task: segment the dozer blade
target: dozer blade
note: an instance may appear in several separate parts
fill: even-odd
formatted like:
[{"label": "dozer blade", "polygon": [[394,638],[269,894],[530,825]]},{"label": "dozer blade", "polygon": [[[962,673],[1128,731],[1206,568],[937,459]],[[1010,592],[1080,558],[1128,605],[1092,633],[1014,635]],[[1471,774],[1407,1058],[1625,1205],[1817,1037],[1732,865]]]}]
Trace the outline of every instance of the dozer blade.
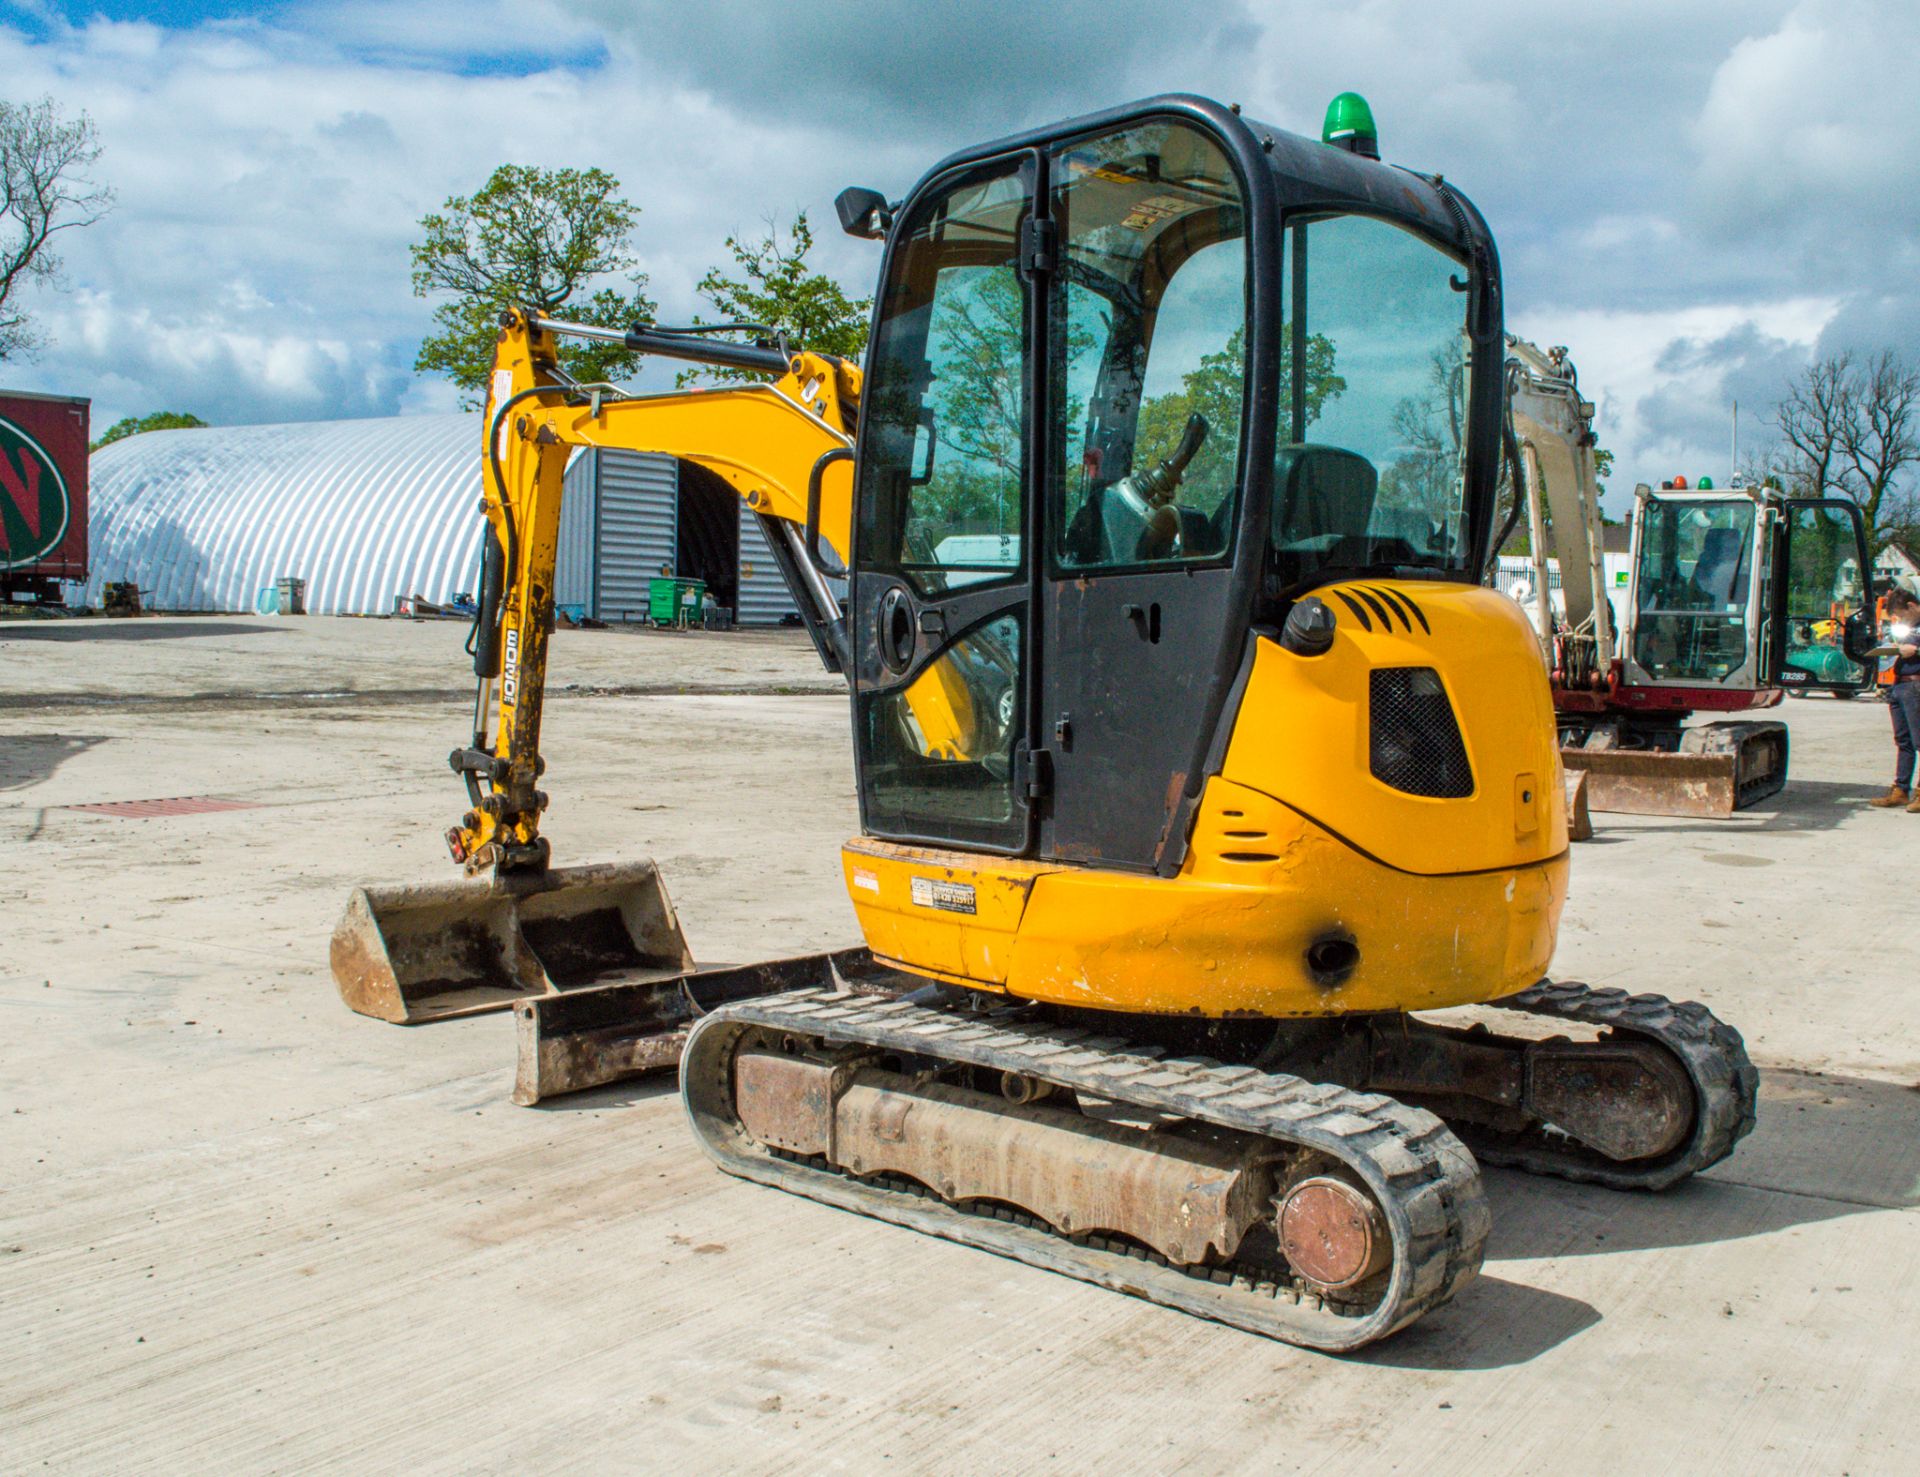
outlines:
[{"label": "dozer blade", "polygon": [[1724,818],[1780,791],[1786,782],[1788,766],[1788,732],[1782,723],[1766,721],[1705,724],[1686,729],[1679,752],[1565,747],[1561,751],[1565,769],[1587,774],[1587,804],[1592,811],[1683,817]]},{"label": "dozer blade", "polygon": [[698,1018],[723,1005],[798,989],[841,990],[859,994],[896,995],[919,987],[926,982],[875,964],[868,949],[859,946],[831,953],[813,954],[677,976],[648,982],[608,985],[567,994],[515,1001],[517,1055],[513,1102],[530,1107],[546,1099],[677,1066],[689,1032]]},{"label": "dozer blade", "polygon": [[693,968],[690,954],[655,864],[645,861],[550,870],[543,873],[444,883],[355,888],[331,942],[331,968],[345,1004],[360,1013],[397,1023],[413,1023],[507,1008],[517,1000],[613,983],[639,983],[678,976]]},{"label": "dozer blade", "polygon": [[1736,808],[1736,757],[1731,754],[1694,755],[1648,750],[1595,751],[1563,748],[1562,760],[1569,773],[1582,772],[1586,777],[1586,798],[1589,811],[1664,816],[1718,818],[1731,816]]}]

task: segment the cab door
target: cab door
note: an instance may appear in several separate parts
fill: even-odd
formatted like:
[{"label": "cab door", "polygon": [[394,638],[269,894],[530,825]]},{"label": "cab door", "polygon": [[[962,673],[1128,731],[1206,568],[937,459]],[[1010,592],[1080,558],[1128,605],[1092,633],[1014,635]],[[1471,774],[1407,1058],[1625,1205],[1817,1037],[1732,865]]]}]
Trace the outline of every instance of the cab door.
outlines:
[{"label": "cab door", "polygon": [[1783,511],[1783,534],[1774,580],[1776,592],[1770,644],[1771,681],[1791,692],[1824,691],[1850,696],[1872,687],[1875,675],[1870,654],[1875,638],[1872,616],[1871,561],[1862,511],[1847,499],[1787,499]]},{"label": "cab door", "polygon": [[1039,849],[1050,858],[1142,870],[1171,870],[1184,852],[1185,793],[1206,745],[1211,700],[1231,681],[1240,643],[1229,645],[1250,303],[1246,205],[1234,171],[1213,136],[1181,120],[1151,119],[1052,147],[1048,159],[1048,213],[1057,246],[1049,290],[1051,380],[1044,561],[1040,576],[1041,705],[1035,730],[1051,778]]},{"label": "cab door", "polygon": [[867,366],[857,471],[851,605],[855,738],[864,831],[885,838],[1011,854],[1030,850],[1032,826],[1026,767],[1031,651],[1030,591],[1032,431],[1038,387],[1033,367],[1044,326],[1035,305],[1033,205],[1043,161],[1030,150],[959,171],[920,190],[891,235]]}]

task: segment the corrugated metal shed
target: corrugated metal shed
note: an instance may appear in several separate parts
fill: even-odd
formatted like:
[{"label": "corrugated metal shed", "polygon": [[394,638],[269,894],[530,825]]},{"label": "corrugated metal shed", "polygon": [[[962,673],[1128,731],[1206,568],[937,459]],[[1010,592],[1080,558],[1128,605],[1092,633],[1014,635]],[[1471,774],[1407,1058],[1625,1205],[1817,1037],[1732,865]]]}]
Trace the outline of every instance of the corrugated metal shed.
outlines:
[{"label": "corrugated metal shed", "polygon": [[[316,614],[387,613],[398,596],[420,595],[437,603],[478,588],[481,416],[459,414],[151,432],[124,439],[92,456],[91,567],[85,602],[97,605],[104,582],[133,580],[154,609],[239,612],[256,610],[281,576],[307,580],[306,609]],[[646,619],[649,580],[678,564],[680,465],[668,456],[590,450],[576,455],[567,469],[556,574],[556,602],[614,622]],[[740,505],[738,622],[775,626],[796,609],[755,518]]]},{"label": "corrugated metal shed", "polygon": [[154,608],[201,611],[250,611],[276,579],[289,575],[307,580],[307,609],[317,614],[389,612],[397,595],[419,594],[437,602],[476,587],[481,429],[477,413],[148,432],[115,443],[91,457],[91,567],[86,599],[96,604],[105,581],[135,580]]},{"label": "corrugated metal shed", "polygon": [[555,575],[555,602],[558,607],[576,607],[579,613],[592,614],[594,601],[597,516],[597,494],[593,453],[581,451],[570,460],[563,482],[563,500],[558,535]]},{"label": "corrugated metal shed", "polygon": [[735,620],[741,626],[778,626],[785,617],[797,613],[797,608],[756,516],[742,500],[739,506],[739,580]]},{"label": "corrugated metal shed", "polygon": [[597,586],[594,615],[611,622],[646,620],[649,609],[649,580],[675,568],[678,506],[678,463],[671,457],[602,450],[592,454],[598,468],[598,527]]}]

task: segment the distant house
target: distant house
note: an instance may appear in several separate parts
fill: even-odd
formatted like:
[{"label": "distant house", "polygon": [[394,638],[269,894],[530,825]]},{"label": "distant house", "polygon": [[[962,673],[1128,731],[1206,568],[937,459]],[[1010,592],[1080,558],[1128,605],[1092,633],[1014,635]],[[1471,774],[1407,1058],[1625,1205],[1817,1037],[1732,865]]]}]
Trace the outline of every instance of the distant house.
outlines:
[{"label": "distant house", "polygon": [[1883,580],[1891,580],[1920,595],[1920,562],[1908,547],[1896,543],[1887,545],[1875,558],[1874,575],[1876,584]]}]

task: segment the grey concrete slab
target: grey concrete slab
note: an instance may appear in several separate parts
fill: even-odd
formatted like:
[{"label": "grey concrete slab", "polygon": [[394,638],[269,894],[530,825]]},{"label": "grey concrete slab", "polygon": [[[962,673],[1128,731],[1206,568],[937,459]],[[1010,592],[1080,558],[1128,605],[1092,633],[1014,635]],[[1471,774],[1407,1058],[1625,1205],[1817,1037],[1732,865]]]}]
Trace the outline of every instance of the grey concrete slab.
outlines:
[{"label": "grey concrete slab", "polygon": [[[1920,1051],[1899,910],[1912,893],[1882,863],[1920,840],[1920,818],[1861,811],[1890,750],[1883,709],[1812,702],[1790,706],[1799,778],[1781,805],[1719,825],[1600,817],[1602,842],[1578,851],[1559,973],[1698,997],[1747,1031],[1766,1070],[1761,1127],[1730,1163],[1663,1197],[1621,1195],[1488,1172],[1496,1227],[1486,1274],[1450,1308],[1356,1359],[1312,1356],[1001,1260],[723,1178],[690,1144],[668,1083],[625,1084],[533,1111],[510,1107],[511,1022],[499,1016],[396,1029],[345,1013],[326,974],[325,939],[351,882],[445,875],[438,834],[461,807],[441,758],[466,723],[462,703],[417,696],[459,646],[447,627],[340,621],[271,633],[123,643],[43,642],[27,659],[41,691],[81,693],[137,680],[155,702],[36,706],[17,667],[0,718],[0,837],[10,864],[0,979],[0,1467],[65,1470],[909,1470],[1910,1471],[1920,1278]],[[843,702],[825,696],[590,696],[579,690],[551,708],[551,830],[563,860],[656,855],[699,957],[730,960],[830,946],[855,937],[836,852],[855,824]],[[405,700],[247,700],[308,669],[327,683],[369,661]],[[219,794],[255,808],[137,821],[64,807],[172,794]],[[665,638],[658,673],[706,663],[704,638]],[[650,639],[607,632],[609,662]]]}]

